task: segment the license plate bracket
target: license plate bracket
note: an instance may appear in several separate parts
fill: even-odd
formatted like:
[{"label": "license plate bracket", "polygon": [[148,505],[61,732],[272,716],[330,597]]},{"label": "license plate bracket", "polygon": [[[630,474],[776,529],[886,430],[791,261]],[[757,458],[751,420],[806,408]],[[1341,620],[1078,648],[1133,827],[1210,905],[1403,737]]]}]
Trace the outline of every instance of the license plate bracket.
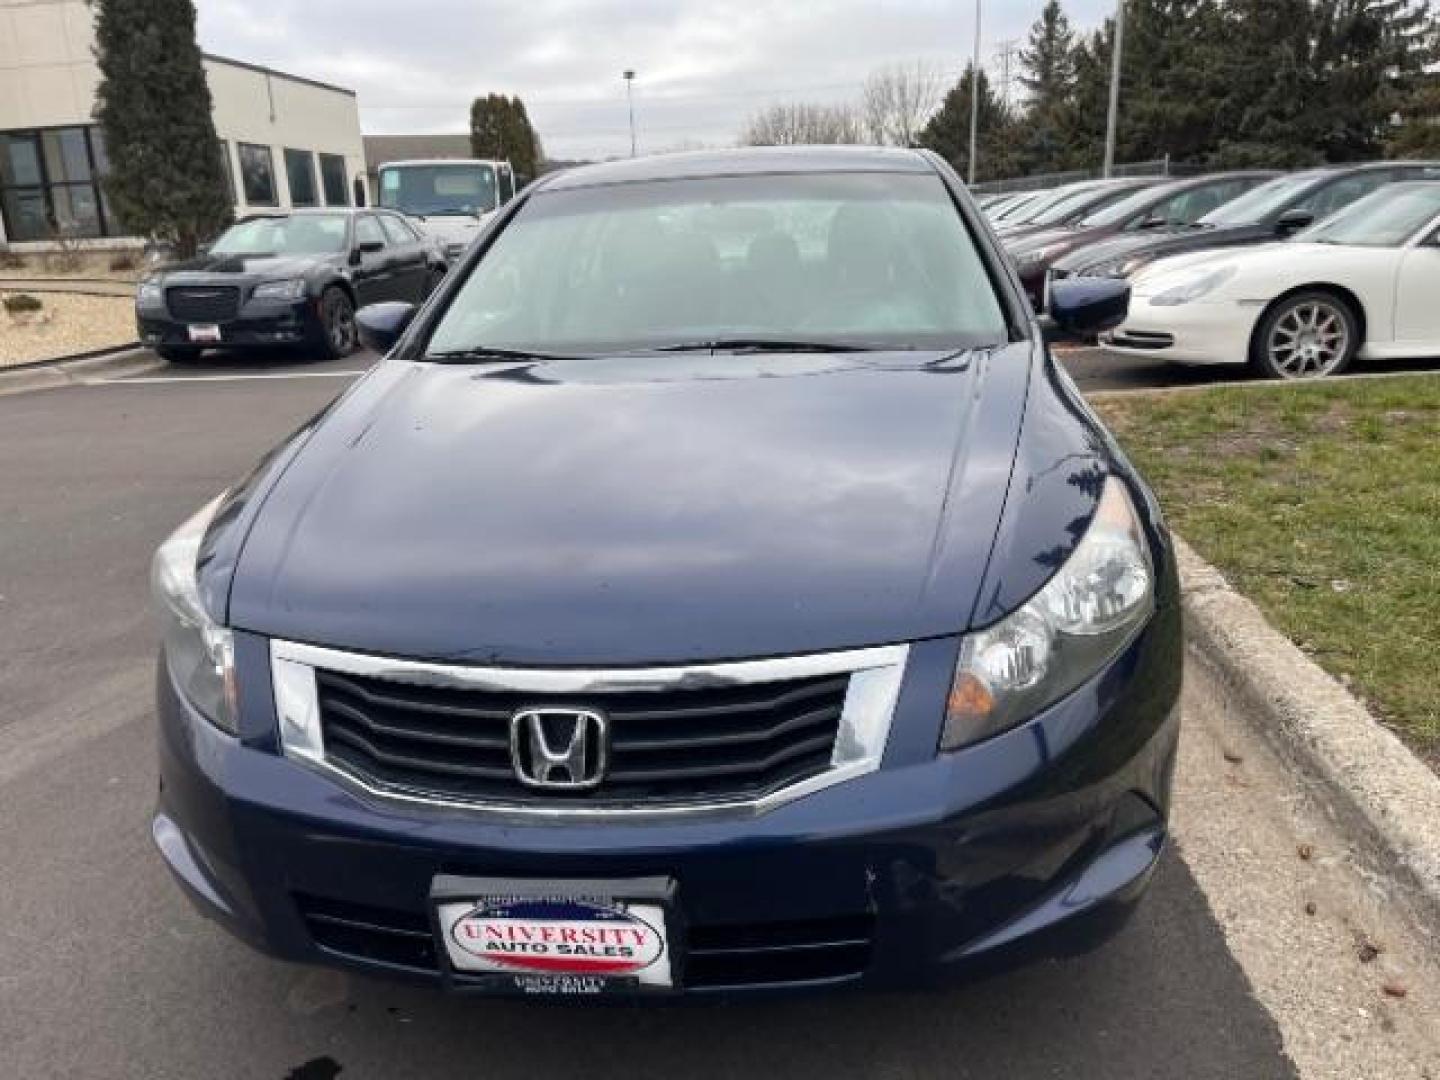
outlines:
[{"label": "license plate bracket", "polygon": [[216,324],[191,324],[187,326],[189,340],[193,343],[208,344],[219,344],[222,340],[222,334],[220,326]]},{"label": "license plate bracket", "polygon": [[429,909],[444,977],[455,988],[485,992],[551,995],[595,995],[611,993],[671,993],[678,985],[675,883],[669,878],[546,881],[439,875],[432,880]]}]

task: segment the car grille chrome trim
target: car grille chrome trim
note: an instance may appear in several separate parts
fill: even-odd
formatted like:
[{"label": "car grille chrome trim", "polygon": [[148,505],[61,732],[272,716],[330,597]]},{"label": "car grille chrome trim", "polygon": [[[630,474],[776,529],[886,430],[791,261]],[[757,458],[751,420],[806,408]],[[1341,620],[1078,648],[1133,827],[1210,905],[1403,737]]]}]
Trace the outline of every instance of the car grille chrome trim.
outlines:
[{"label": "car grille chrome trim", "polygon": [[[270,644],[272,679],[284,754],[354,790],[380,799],[427,806],[491,812],[498,816],[552,819],[637,818],[765,812],[812,793],[878,770],[886,747],[909,652],[906,644],[785,658],[644,668],[572,669],[478,667],[395,659],[273,639]],[[422,688],[571,697],[574,704],[605,708],[606,695],[685,692],[762,686],[843,674],[848,680],[827,769],[759,795],[702,797],[683,800],[587,803],[462,796],[364,775],[326,751],[317,672],[356,676]]]}]

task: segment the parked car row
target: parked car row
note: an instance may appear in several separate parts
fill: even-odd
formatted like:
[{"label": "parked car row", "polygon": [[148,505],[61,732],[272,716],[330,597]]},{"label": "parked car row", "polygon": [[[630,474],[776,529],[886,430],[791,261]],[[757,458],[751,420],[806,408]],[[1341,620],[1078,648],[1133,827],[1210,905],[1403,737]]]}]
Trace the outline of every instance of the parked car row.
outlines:
[{"label": "parked car row", "polygon": [[[1430,328],[1422,312],[1410,306],[1440,281],[1440,204],[1435,203],[1440,166],[1431,162],[1388,162],[1314,169],[1283,175],[1258,171],[1223,173],[1178,180],[1091,181],[1050,192],[993,200],[984,207],[1037,311],[1045,312],[1054,282],[1076,278],[1128,278],[1134,299],[1127,320],[1101,341],[1116,351],[1162,357],[1185,363],[1249,364],[1266,377],[1311,378],[1340,372],[1357,357],[1440,356],[1440,324]],[[1080,217],[1061,212],[1082,203],[1089,207]]]},{"label": "parked car row", "polygon": [[252,215],[234,224],[196,258],[159,267],[137,288],[136,309],[139,339],[170,362],[192,359],[211,348],[286,348],[322,358],[339,358],[359,345],[355,314],[361,306],[393,300],[417,305],[426,299],[486,224],[515,193],[515,174],[506,161],[400,161],[381,166],[379,208],[306,210]]}]

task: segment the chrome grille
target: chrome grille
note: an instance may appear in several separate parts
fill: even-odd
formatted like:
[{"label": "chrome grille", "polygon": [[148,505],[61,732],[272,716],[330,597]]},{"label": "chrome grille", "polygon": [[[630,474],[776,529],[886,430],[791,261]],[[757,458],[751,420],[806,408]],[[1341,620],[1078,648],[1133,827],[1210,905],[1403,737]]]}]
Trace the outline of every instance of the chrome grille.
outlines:
[{"label": "chrome grille", "polygon": [[[576,802],[635,802],[763,796],[829,768],[850,677],[841,675],[750,686],[602,694],[582,699],[507,692],[430,687],[321,670],[316,675],[320,720],[327,754],[357,775],[382,784],[474,800],[566,800]],[[599,786],[593,790],[538,792],[521,784],[511,763],[510,718],[521,710],[569,707],[602,710],[609,723],[609,766]]]},{"label": "chrome grille", "polygon": [[[763,810],[877,770],[884,755],[908,655],[904,645],[796,657],[642,669],[546,669],[488,668],[399,660],[276,640],[270,643],[272,674],[283,751],[289,757],[376,795],[407,802],[555,816],[573,813],[630,815]],[[532,744],[523,741],[528,716],[537,712],[596,713],[609,760],[594,785],[564,789],[534,784]]]}]

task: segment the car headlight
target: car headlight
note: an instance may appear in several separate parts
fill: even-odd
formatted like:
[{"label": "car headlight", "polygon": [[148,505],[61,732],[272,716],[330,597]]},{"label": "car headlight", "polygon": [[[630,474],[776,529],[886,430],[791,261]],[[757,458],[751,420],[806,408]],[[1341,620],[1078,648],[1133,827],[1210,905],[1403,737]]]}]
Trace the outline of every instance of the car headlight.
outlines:
[{"label": "car headlight", "polygon": [[1154,570],[1143,530],[1124,484],[1113,476],[1107,480],[1096,513],[1084,537],[1066,563],[1029,602],[994,625],[965,637],[949,696],[941,750],[960,749],[1017,726],[1075,690],[1121,651],[1154,612]]},{"label": "car headlight", "polygon": [[256,299],[267,299],[294,300],[302,298],[306,293],[306,282],[302,279],[289,279],[262,283],[256,286],[251,296]]},{"label": "car headlight", "polygon": [[1225,266],[1201,274],[1181,283],[1152,297],[1149,303],[1153,306],[1180,306],[1202,298],[1212,292],[1235,275],[1236,269],[1232,266]]},{"label": "car headlight", "polygon": [[163,289],[158,282],[148,281],[139,283],[136,294],[136,302],[139,307],[153,308],[163,306]]},{"label": "car headlight", "polygon": [[153,595],[163,623],[165,660],[175,684],[186,700],[217,727],[233,736],[237,730],[237,707],[234,675],[233,634],[207,614],[197,588],[197,561],[201,542],[221,499],[217,498],[188,520],[161,545],[153,559],[151,581]]}]

